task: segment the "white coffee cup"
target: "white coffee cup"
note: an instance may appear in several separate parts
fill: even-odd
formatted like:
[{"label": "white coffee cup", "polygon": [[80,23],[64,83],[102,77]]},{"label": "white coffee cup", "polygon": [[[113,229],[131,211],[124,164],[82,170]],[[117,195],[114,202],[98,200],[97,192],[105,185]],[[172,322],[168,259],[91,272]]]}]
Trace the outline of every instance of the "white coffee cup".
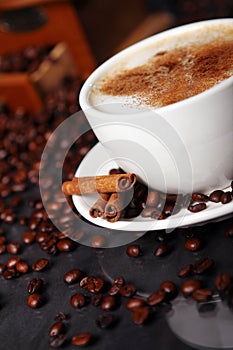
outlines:
[{"label": "white coffee cup", "polygon": [[194,39],[197,32],[207,27],[215,30],[220,25],[226,25],[233,29],[233,19],[217,19],[194,23],[171,29],[148,38],[135,44],[112,57],[96,69],[85,82],[80,93],[80,104],[94,132],[112,159],[127,172],[135,173],[140,180],[147,183],[149,187],[170,193],[190,193],[195,191],[208,192],[217,188],[226,188],[233,178],[233,76],[222,81],[211,88],[199,94],[176,103],[158,108],[141,108],[137,106],[125,106],[121,99],[113,96],[103,102],[93,99],[93,87],[107,72],[115,67],[120,67],[119,62],[136,61],[131,64],[140,64],[140,60],[151,53],[149,49],[164,41],[173,39],[188,33],[193,33]]}]

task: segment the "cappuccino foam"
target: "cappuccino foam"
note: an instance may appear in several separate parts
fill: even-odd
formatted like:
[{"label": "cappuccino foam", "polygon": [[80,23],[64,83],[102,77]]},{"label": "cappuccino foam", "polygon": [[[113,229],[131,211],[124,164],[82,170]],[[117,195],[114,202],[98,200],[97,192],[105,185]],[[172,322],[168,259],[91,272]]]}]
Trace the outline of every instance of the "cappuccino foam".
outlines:
[{"label": "cappuccino foam", "polygon": [[125,58],[116,65],[106,74],[96,81],[92,89],[90,97],[92,105],[118,102],[123,106],[127,106],[128,111],[130,106],[149,106],[157,108],[169,105],[183,100],[201,93],[228,78],[233,76],[233,24],[228,25],[222,24],[211,25],[198,29],[193,29],[181,34],[171,34],[165,39],[157,41],[153,44],[134,52]]}]

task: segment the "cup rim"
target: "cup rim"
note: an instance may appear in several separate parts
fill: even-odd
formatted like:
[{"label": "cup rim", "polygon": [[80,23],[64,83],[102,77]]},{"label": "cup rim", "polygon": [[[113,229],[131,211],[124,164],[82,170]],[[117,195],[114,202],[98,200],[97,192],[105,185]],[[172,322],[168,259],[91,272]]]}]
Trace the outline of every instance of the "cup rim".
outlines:
[{"label": "cup rim", "polygon": [[[117,53],[108,59],[104,62],[98,67],[94,70],[84,83],[80,91],[79,96],[79,102],[81,107],[83,111],[90,109],[95,110],[95,117],[106,115],[111,115],[115,114],[120,118],[124,118],[124,113],[113,113],[113,114],[99,110],[97,104],[95,105],[89,103],[89,93],[92,88],[94,84],[108,69],[107,66],[111,69],[113,65],[116,61],[124,59],[127,55],[140,48],[144,46],[150,45],[156,39],[161,39],[169,34],[174,34],[197,27],[204,26],[208,24],[227,23],[225,24],[232,23],[233,25],[233,18],[220,18],[216,19],[212,19],[189,23],[162,31],[133,44]],[[130,115],[140,114],[147,113],[149,109],[158,112],[164,112],[171,111],[174,109],[185,106],[196,101],[207,97],[223,89],[233,85],[233,76],[232,76],[216,84],[210,88],[196,95],[189,97],[185,99],[165,106],[159,107],[147,106],[148,110],[143,110],[134,113],[130,113]]]}]

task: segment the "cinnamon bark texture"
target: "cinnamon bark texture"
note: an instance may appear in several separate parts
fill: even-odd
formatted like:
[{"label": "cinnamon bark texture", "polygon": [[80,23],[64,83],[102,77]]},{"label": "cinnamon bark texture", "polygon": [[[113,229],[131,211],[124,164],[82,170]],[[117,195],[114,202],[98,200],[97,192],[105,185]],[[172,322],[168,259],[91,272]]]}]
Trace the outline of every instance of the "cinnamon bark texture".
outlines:
[{"label": "cinnamon bark texture", "polygon": [[116,222],[120,219],[122,212],[124,208],[124,193],[112,193],[105,208],[104,217],[108,222]]},{"label": "cinnamon bark texture", "polygon": [[72,181],[68,181],[64,182],[62,186],[62,190],[65,195],[78,195],[98,193],[116,193],[124,192],[132,188],[136,182],[136,174],[115,174],[113,175],[107,175],[92,177],[79,177],[81,178],[73,177]]},{"label": "cinnamon bark texture", "polygon": [[106,206],[109,199],[111,195],[106,193],[107,194],[101,194],[100,198],[98,199],[90,209],[89,212],[90,216],[94,218],[101,217],[104,215],[105,209]]}]

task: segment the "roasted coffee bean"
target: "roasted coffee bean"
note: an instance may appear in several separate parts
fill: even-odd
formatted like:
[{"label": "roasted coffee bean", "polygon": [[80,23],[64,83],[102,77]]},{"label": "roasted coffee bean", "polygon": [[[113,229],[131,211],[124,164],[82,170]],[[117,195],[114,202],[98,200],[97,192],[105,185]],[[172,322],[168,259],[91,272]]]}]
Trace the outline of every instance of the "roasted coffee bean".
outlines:
[{"label": "roasted coffee bean", "polygon": [[51,337],[55,337],[61,334],[62,333],[64,333],[64,324],[60,321],[55,322],[50,328],[49,331],[49,336]]},{"label": "roasted coffee bean", "polygon": [[25,244],[32,244],[35,240],[35,233],[32,231],[27,231],[29,232],[25,232],[22,237],[22,242]]},{"label": "roasted coffee bean", "polygon": [[31,308],[37,308],[41,307],[44,303],[45,302],[44,298],[41,294],[35,293],[29,295],[27,301],[27,305]]},{"label": "roasted coffee bean", "polygon": [[87,289],[88,291],[92,293],[99,292],[103,287],[104,283],[103,279],[97,277],[91,276],[85,276],[80,282],[80,287],[83,288]]},{"label": "roasted coffee bean", "polygon": [[148,194],[146,202],[146,205],[149,207],[156,207],[158,205],[159,201],[159,196],[158,192],[154,191],[150,191]]},{"label": "roasted coffee bean", "polygon": [[73,336],[71,342],[72,345],[77,346],[85,346],[89,344],[91,340],[91,333],[87,332],[83,333],[79,333]]},{"label": "roasted coffee bean", "polygon": [[165,281],[163,282],[162,282],[160,286],[160,290],[165,292],[166,294],[166,298],[168,297],[169,300],[175,297],[176,297],[177,293],[177,288],[174,282],[170,281]]},{"label": "roasted coffee bean", "polygon": [[126,254],[130,257],[137,257],[141,255],[141,250],[139,245],[137,244],[132,244],[134,245],[129,245],[126,250]]},{"label": "roasted coffee bean", "polygon": [[2,273],[3,278],[7,280],[11,279],[15,277],[16,277],[16,270],[14,269],[6,269],[8,270],[4,270]]},{"label": "roasted coffee bean", "polygon": [[44,258],[42,258],[38,260],[32,264],[32,268],[33,270],[38,272],[42,271],[46,269],[49,263],[49,260]]},{"label": "roasted coffee bean", "polygon": [[116,285],[120,287],[124,285],[125,284],[125,280],[124,277],[120,276],[115,278],[113,283],[115,284],[113,285]]},{"label": "roasted coffee bean", "polygon": [[173,247],[169,244],[165,243],[163,243],[159,245],[154,252],[154,255],[157,257],[164,256],[171,252]]},{"label": "roasted coffee bean", "polygon": [[149,315],[149,308],[147,307],[140,307],[135,310],[132,315],[132,319],[134,324],[140,325],[144,324],[147,320]]},{"label": "roasted coffee bean", "polygon": [[57,247],[59,251],[64,252],[69,252],[73,250],[74,250],[75,246],[75,242],[68,238],[66,238],[59,240],[57,243]]},{"label": "roasted coffee bean", "polygon": [[137,298],[133,298],[129,300],[128,301],[126,304],[126,309],[131,311],[135,311],[137,308],[142,307],[146,305],[146,302],[142,299]]},{"label": "roasted coffee bean", "polygon": [[20,249],[20,244],[17,242],[10,242],[12,243],[8,243],[6,247],[8,253],[14,255],[18,254],[18,253]]},{"label": "roasted coffee bean", "polygon": [[193,266],[193,273],[198,274],[202,274],[211,269],[214,265],[214,260],[209,258],[204,258],[202,259],[201,259],[196,263]]},{"label": "roasted coffee bean", "polygon": [[161,290],[159,290],[153,293],[148,297],[147,302],[150,306],[154,306],[159,304],[163,302],[164,300],[165,302],[166,295],[165,291]]},{"label": "roasted coffee bean", "polygon": [[50,337],[49,342],[49,346],[52,348],[58,348],[62,347],[66,340],[66,336],[63,334],[59,334],[59,335],[54,337]]},{"label": "roasted coffee bean", "polygon": [[124,297],[129,297],[133,296],[136,292],[136,287],[134,285],[130,284],[127,284],[122,286],[121,285],[119,293]]},{"label": "roasted coffee bean", "polygon": [[212,192],[209,196],[209,200],[216,203],[220,202],[222,194],[224,194],[224,191],[220,190],[216,190]]},{"label": "roasted coffee bean", "polygon": [[196,238],[190,238],[186,240],[185,244],[185,248],[190,251],[195,251],[199,250],[201,246],[201,242],[200,239]]},{"label": "roasted coffee bean", "polygon": [[20,260],[16,265],[16,270],[20,273],[27,273],[29,270],[29,264],[25,261]]},{"label": "roasted coffee bean", "polygon": [[103,298],[103,294],[101,293],[97,293],[92,299],[91,304],[96,307],[100,305]]},{"label": "roasted coffee bean", "polygon": [[35,238],[38,243],[41,243],[48,240],[50,237],[50,235],[48,233],[44,232],[40,232],[36,233],[36,234]]},{"label": "roasted coffee bean", "polygon": [[104,246],[106,242],[106,238],[104,236],[98,235],[96,235],[92,238],[91,245],[94,248],[100,248],[104,247]]},{"label": "roasted coffee bean", "polygon": [[196,202],[205,202],[209,201],[209,197],[206,195],[202,193],[201,193],[196,192],[192,194],[192,200]]},{"label": "roasted coffee bean", "polygon": [[96,322],[97,326],[101,328],[101,329],[105,329],[108,328],[112,326],[114,322],[114,317],[113,315],[108,313],[109,314],[104,314],[97,317]]},{"label": "roasted coffee bean", "polygon": [[69,317],[63,312],[59,312],[59,313],[55,315],[54,320],[57,321],[63,321],[67,319]]},{"label": "roasted coffee bean", "polygon": [[226,229],[224,233],[225,237],[229,238],[233,238],[233,225],[230,226]]},{"label": "roasted coffee bean", "polygon": [[231,202],[232,198],[232,194],[229,190],[228,192],[225,192],[221,195],[220,200],[222,204],[226,204],[230,202]]},{"label": "roasted coffee bean", "polygon": [[79,279],[81,275],[81,271],[78,269],[73,269],[65,273],[64,277],[63,278],[64,282],[66,282],[68,284],[72,284],[76,283]]},{"label": "roasted coffee bean", "polygon": [[17,263],[21,260],[20,259],[18,256],[13,256],[13,257],[8,259],[6,263],[6,267],[9,269],[15,268]]},{"label": "roasted coffee bean", "polygon": [[192,264],[189,264],[185,266],[179,270],[177,274],[179,276],[177,277],[184,278],[190,276],[192,273]]},{"label": "roasted coffee bean", "polygon": [[31,280],[30,281],[28,285],[27,290],[29,294],[33,294],[41,291],[41,290],[43,286],[43,280],[39,278],[34,278]]},{"label": "roasted coffee bean", "polygon": [[109,290],[108,293],[110,295],[115,295],[119,293],[121,287],[116,284],[113,284]]},{"label": "roasted coffee bean", "polygon": [[6,239],[5,236],[0,236],[0,245],[5,244],[6,243]]},{"label": "roasted coffee bean", "polygon": [[197,289],[192,293],[192,297],[195,301],[200,302],[206,302],[212,298],[212,294],[213,294],[211,290],[206,288],[202,288],[204,289]]},{"label": "roasted coffee bean", "polygon": [[196,213],[201,211],[207,208],[206,204],[204,203],[199,203],[195,204],[192,204],[188,206],[188,210],[191,212]]},{"label": "roasted coffee bean", "polygon": [[101,304],[100,306],[102,310],[106,311],[113,310],[116,306],[116,300],[114,296],[109,296],[111,295],[103,297],[102,302],[101,300]]},{"label": "roasted coffee bean", "polygon": [[227,273],[221,273],[216,276],[214,284],[217,290],[220,291],[220,292],[225,290],[230,286],[231,282],[231,276]]},{"label": "roasted coffee bean", "polygon": [[201,282],[200,280],[192,279],[193,280],[188,280],[183,283],[181,287],[181,292],[182,292],[184,296],[189,296],[196,290],[201,288]]},{"label": "roasted coffee bean", "polygon": [[86,300],[85,296],[81,293],[77,293],[73,295],[72,296],[70,300],[70,303],[73,308],[81,308],[85,305],[86,301]]}]

